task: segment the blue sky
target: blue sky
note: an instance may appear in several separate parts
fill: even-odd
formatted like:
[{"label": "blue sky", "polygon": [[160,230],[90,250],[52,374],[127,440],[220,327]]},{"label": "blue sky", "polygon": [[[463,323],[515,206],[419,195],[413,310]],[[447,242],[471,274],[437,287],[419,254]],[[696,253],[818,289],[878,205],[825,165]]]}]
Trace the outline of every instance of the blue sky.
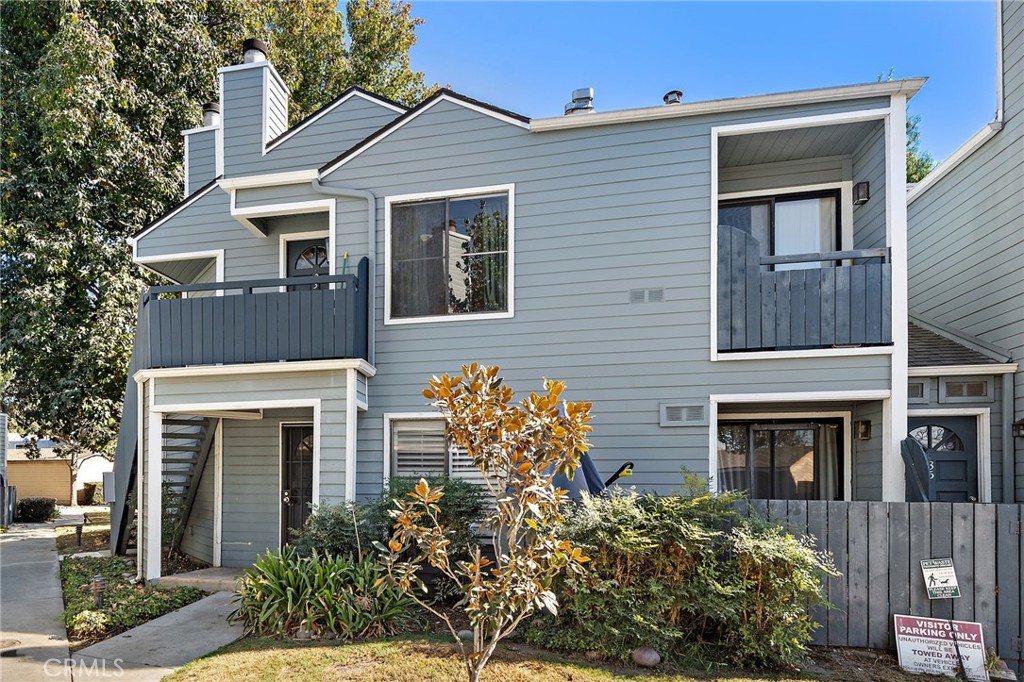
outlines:
[{"label": "blue sky", "polygon": [[661,104],[662,95],[670,89],[683,89],[686,102],[871,81],[894,68],[896,77],[929,76],[929,82],[911,102],[911,113],[921,114],[922,147],[940,161],[995,115],[995,5],[994,1],[956,2],[455,2],[412,0],[414,15],[425,19],[412,52],[413,68],[424,71],[428,80],[531,117],[560,115],[574,87],[595,87],[595,106],[600,111]]}]

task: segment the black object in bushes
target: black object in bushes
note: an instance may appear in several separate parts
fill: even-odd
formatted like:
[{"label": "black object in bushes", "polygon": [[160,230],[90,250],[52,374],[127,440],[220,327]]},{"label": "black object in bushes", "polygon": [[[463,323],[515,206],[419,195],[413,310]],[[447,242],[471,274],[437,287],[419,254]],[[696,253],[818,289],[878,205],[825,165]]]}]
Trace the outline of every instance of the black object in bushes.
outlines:
[{"label": "black object in bushes", "polygon": [[32,497],[34,498],[24,498],[17,501],[16,520],[20,522],[46,522],[58,518],[59,514],[56,507],[56,500],[52,498]]}]

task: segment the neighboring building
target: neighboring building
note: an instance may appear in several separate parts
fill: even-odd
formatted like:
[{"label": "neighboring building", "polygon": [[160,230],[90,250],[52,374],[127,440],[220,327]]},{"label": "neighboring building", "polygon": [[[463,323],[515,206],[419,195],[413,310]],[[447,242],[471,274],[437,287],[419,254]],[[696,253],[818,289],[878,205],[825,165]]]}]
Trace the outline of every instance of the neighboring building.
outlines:
[{"label": "neighboring building", "polygon": [[908,193],[909,275],[909,310],[936,331],[958,339],[975,351],[954,361],[922,360],[927,366],[910,366],[911,418],[931,424],[950,436],[959,434],[965,449],[977,448],[982,475],[991,470],[991,500],[1007,502],[1024,501],[1024,332],[1024,2],[1003,0],[997,3],[997,105],[995,118]]},{"label": "neighboring building", "polygon": [[113,463],[98,454],[82,459],[77,476],[74,478],[69,460],[56,454],[54,441],[44,438],[37,441],[39,457],[30,459],[28,455],[28,438],[11,432],[7,441],[6,453],[8,485],[16,487],[18,499],[33,497],[47,497],[56,499],[58,504],[71,505],[75,495],[87,485],[102,482],[103,473],[113,470]]},{"label": "neighboring building", "polygon": [[[120,437],[113,530],[117,549],[126,549],[133,499],[141,500],[138,540],[145,578],[160,576],[161,519],[176,520],[173,546],[216,565],[246,566],[263,550],[281,545],[314,504],[373,497],[391,475],[466,474],[458,455],[446,448],[442,421],[424,405],[426,379],[472,361],[497,365],[518,391],[537,389],[544,376],[567,380],[569,398],[594,402],[593,456],[608,473],[624,459],[636,462],[633,485],[668,493],[683,483],[682,469],[710,477],[713,487],[747,489],[760,498],[901,500],[906,486],[899,445],[908,435],[908,342],[905,150],[905,103],[924,83],[923,78],[594,114],[589,91],[577,92],[564,117],[533,120],[443,89],[410,110],[356,88],[288,131],[286,88],[258,45],[250,45],[243,64],[220,69],[221,105],[208,108],[204,127],[186,132],[185,200],[133,239],[135,262],[181,284],[154,288],[143,300]],[[965,480],[943,491],[948,498],[991,497]]]}]

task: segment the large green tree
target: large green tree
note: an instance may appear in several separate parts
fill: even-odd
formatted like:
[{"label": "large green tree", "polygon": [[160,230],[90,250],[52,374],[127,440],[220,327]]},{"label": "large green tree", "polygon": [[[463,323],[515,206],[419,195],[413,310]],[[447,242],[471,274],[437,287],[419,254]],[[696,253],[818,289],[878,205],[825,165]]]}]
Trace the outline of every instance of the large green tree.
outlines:
[{"label": "large green tree", "polygon": [[340,13],[334,0],[169,0],[162,3],[70,0],[47,2],[6,0],[0,4],[0,212],[0,375],[4,405],[19,430],[56,437],[73,463],[83,451],[113,455],[139,294],[146,283],[133,263],[126,239],[180,199],[182,148],[180,130],[201,125],[201,104],[216,97],[216,67],[241,61],[241,41],[253,36],[270,44],[272,60],[291,90],[293,122],[320,108],[350,85],[358,85],[403,102],[416,103],[426,92],[422,74],[411,70],[408,55],[419,22],[404,1],[351,0]]}]

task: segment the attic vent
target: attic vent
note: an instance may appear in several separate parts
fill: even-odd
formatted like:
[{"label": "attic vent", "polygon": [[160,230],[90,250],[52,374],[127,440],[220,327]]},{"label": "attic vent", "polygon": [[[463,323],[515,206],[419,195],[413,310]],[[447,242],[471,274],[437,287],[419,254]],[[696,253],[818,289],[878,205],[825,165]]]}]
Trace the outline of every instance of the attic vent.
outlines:
[{"label": "attic vent", "polygon": [[991,381],[986,379],[958,379],[952,378],[941,381],[940,402],[992,401]]},{"label": "attic vent", "polygon": [[674,404],[662,403],[660,407],[660,426],[665,427],[696,426],[708,425],[707,412],[707,407],[704,403]]},{"label": "attic vent", "polygon": [[662,302],[664,299],[664,288],[651,288],[649,289],[633,289],[629,291],[629,301],[631,304],[638,303],[647,303]]}]

